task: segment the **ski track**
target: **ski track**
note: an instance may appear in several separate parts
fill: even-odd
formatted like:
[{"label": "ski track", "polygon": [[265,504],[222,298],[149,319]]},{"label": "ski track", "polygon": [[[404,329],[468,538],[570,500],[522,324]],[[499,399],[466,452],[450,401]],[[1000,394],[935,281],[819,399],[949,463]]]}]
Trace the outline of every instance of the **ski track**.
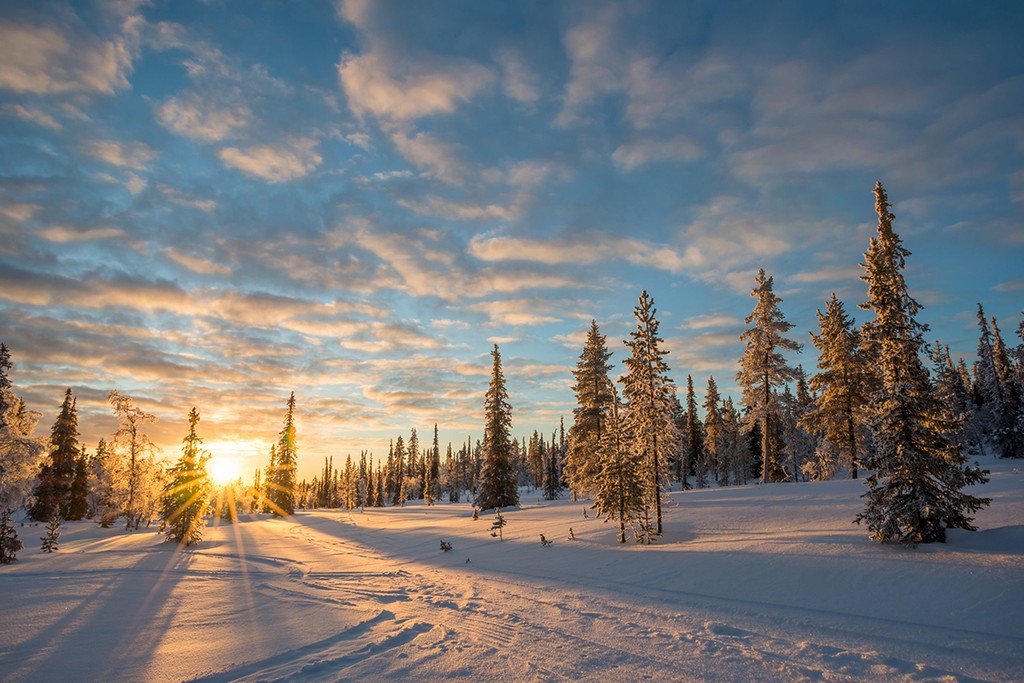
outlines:
[{"label": "ski track", "polygon": [[[321,642],[198,681],[376,680],[371,673],[376,666],[390,672],[378,680],[388,680],[394,670],[373,660],[409,658],[419,639],[429,639],[437,657],[449,651],[464,656],[467,651],[501,663],[489,675],[495,680],[704,680],[743,680],[754,669],[773,679],[813,681],[970,681],[999,680],[919,663],[916,659],[882,654],[865,642],[865,649],[835,646],[832,641],[868,641],[881,629],[901,632],[946,631],[915,624],[886,624],[881,620],[849,617],[684,592],[609,580],[585,590],[549,581],[546,591],[518,576],[475,574],[456,568],[448,576],[463,574],[460,581],[447,581],[444,572],[431,568],[383,571],[319,571],[297,564],[283,578],[259,584],[258,590],[297,602],[382,609],[362,626]],[[288,538],[328,553],[339,553],[385,563],[388,559],[363,546],[320,535],[313,528],[297,524],[287,529]],[[964,633],[932,633],[928,640],[903,638],[901,647],[939,662],[950,653],[950,642],[962,642]],[[992,640],[1013,640],[990,634],[973,634],[983,646]],[[605,598],[608,593],[632,597],[629,602]],[[997,650],[1023,645],[1010,642]],[[772,632],[757,630],[767,622]],[[1015,661],[995,662],[1013,668]],[[493,609],[492,604],[516,609]],[[1001,659],[998,651],[986,655]]]},{"label": "ski track", "polygon": [[[1019,629],[985,631],[989,621],[940,619],[905,608],[875,617],[852,601],[802,601],[757,591],[712,593],[720,584],[691,582],[685,572],[736,566],[732,564],[679,565],[613,546],[586,545],[609,528],[568,517],[569,506],[558,522],[576,524],[578,541],[540,550],[535,541],[540,530],[557,539],[548,517],[521,511],[502,544],[484,535],[487,519],[474,523],[445,508],[429,518],[414,509],[357,515],[335,511],[309,511],[288,520],[263,520],[210,529],[211,540],[183,553],[144,534],[81,539],[47,560],[31,560],[0,577],[0,599],[42,603],[39,620],[0,633],[0,669],[11,682],[69,681],[58,666],[66,646],[79,655],[104,646],[110,658],[89,659],[74,680],[201,681],[398,681],[405,680],[496,681],[880,681],[964,683],[1024,680],[1024,640]],[[833,574],[841,580],[859,578],[862,567],[901,568],[911,561],[932,572],[960,571],[970,546],[937,554],[894,555]],[[1023,566],[1012,548],[983,566],[1010,569],[985,597],[1020,605],[1023,591],[1012,580]],[[773,560],[758,547],[757,552],[714,561],[739,562],[738,577],[759,577],[744,564]],[[440,554],[435,533],[455,541],[456,552]],[[124,642],[146,644],[137,651],[112,649]],[[737,533],[724,524],[712,530],[730,539]],[[61,595],[46,603],[51,586],[63,586]],[[751,496],[754,492],[728,491],[715,496]],[[631,572],[611,569],[622,560]],[[198,659],[178,661],[183,651]],[[88,636],[98,626],[106,630],[99,636]]]}]

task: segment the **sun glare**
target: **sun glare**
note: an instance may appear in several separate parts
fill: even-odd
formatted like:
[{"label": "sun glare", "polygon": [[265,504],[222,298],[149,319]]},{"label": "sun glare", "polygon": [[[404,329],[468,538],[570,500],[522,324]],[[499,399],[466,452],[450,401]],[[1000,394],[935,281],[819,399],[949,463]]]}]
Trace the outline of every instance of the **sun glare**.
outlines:
[{"label": "sun glare", "polygon": [[239,459],[235,457],[214,455],[207,464],[208,473],[215,484],[222,486],[238,479],[241,475]]}]

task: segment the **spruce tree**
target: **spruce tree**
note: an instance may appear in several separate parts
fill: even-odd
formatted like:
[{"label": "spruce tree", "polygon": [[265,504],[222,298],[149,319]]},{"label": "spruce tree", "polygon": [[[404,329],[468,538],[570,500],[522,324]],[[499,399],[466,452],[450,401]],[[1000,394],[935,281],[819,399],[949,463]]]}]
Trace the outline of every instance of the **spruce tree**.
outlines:
[{"label": "spruce tree", "polygon": [[59,549],[59,545],[58,540],[60,535],[61,519],[60,515],[55,511],[49,519],[45,536],[40,537],[41,542],[41,550],[46,553],[51,553]]},{"label": "spruce tree", "polygon": [[55,513],[64,518],[70,518],[71,494],[76,472],[76,465],[79,455],[76,402],[70,388],[67,388],[60,412],[52,428],[50,441],[51,451],[41,470],[34,492],[35,501],[29,511],[29,516],[36,521],[49,521]]},{"label": "spruce tree", "polygon": [[563,465],[563,475],[574,498],[594,494],[597,475],[600,469],[597,451],[611,402],[609,374],[612,368],[609,361],[612,354],[607,348],[605,337],[601,334],[596,321],[592,320],[583,349],[573,372],[575,383],[573,388],[577,404],[573,411],[574,421],[569,430],[567,449]]},{"label": "spruce tree", "polygon": [[801,351],[802,345],[784,336],[794,325],[785,320],[778,306],[783,301],[773,292],[773,277],[766,276],[764,269],[760,269],[751,294],[757,301],[751,314],[744,320],[749,327],[739,338],[746,343],[740,371],[735,376],[743,390],[742,403],[748,410],[745,427],[748,432],[755,423],[759,423],[761,432],[761,483],[780,481],[784,475],[774,448],[781,412],[777,396],[777,388],[796,378],[796,370],[785,361],[782,351]]},{"label": "spruce tree", "polygon": [[208,511],[212,486],[205,467],[211,455],[201,448],[202,438],[196,433],[200,417],[197,407],[193,407],[188,415],[189,431],[183,441],[182,455],[169,472],[169,480],[163,492],[161,519],[161,530],[168,539],[184,546],[192,545],[201,542],[205,525],[204,517]]},{"label": "spruce tree", "polygon": [[273,482],[268,482],[271,496],[271,512],[276,516],[288,516],[294,514],[296,503],[296,481],[297,453],[295,419],[296,398],[293,390],[287,404],[287,409],[282,429],[279,433],[276,452],[276,465]]},{"label": "spruce tree", "polygon": [[662,503],[662,489],[666,482],[668,462],[678,452],[679,436],[674,417],[677,403],[674,384],[668,376],[669,369],[664,357],[669,352],[659,347],[663,340],[658,335],[659,324],[652,299],[644,289],[634,310],[637,327],[623,343],[630,348],[631,355],[625,359],[626,373],[622,378],[624,397],[629,404],[623,421],[632,441],[634,452],[644,463],[644,478],[647,504],[655,513],[654,534],[663,534]]},{"label": "spruce tree", "polygon": [[17,557],[17,552],[23,549],[23,544],[19,538],[11,517],[11,510],[4,506],[0,511],[0,564],[10,564],[16,561]]},{"label": "spruce tree", "polygon": [[1022,401],[1022,389],[1018,384],[1009,354],[1000,332],[996,318],[991,317],[993,341],[992,346],[993,366],[997,388],[998,399],[992,413],[992,437],[1001,458],[1024,458],[1024,401]]},{"label": "spruce tree", "polygon": [[921,306],[911,297],[902,273],[909,253],[892,227],[893,217],[884,187],[878,182],[874,188],[878,218],[877,235],[871,238],[862,266],[869,299],[862,307],[875,315],[862,329],[876,373],[878,390],[872,395],[870,421],[875,449],[863,462],[872,472],[867,478],[866,506],[854,521],[866,523],[874,541],[912,544],[946,541],[946,528],[975,529],[970,516],[991,501],[964,493],[963,487],[988,481],[983,471],[967,465],[960,443],[952,443],[942,434],[950,427],[921,358],[926,327],[915,319]]},{"label": "spruce tree", "polygon": [[558,450],[553,447],[549,450],[544,466],[544,473],[542,483],[543,495],[546,500],[554,500],[558,498],[561,490],[561,478],[559,464]]},{"label": "spruce tree", "polygon": [[89,487],[89,469],[90,459],[84,446],[75,458],[74,473],[69,493],[69,499],[65,519],[71,521],[80,520],[88,516],[90,507],[89,498],[90,494]]},{"label": "spruce tree", "polygon": [[727,485],[728,481],[728,470],[726,458],[721,457],[721,439],[723,431],[723,420],[720,394],[713,376],[709,376],[704,399],[702,406],[705,410],[704,431],[704,450],[708,471],[713,474],[716,484]]},{"label": "spruce tree", "polygon": [[[697,406],[693,384],[692,376],[688,374],[687,379],[686,412],[685,417],[685,447],[687,458],[693,469],[697,488],[706,488],[709,469],[705,451],[704,428],[697,413]],[[681,476],[685,477],[688,474],[684,471]]]},{"label": "spruce tree", "polygon": [[482,453],[483,461],[481,467],[475,502],[479,509],[499,508],[518,505],[519,501],[517,469],[513,454],[511,435],[512,417],[512,408],[509,403],[498,345],[495,343],[492,353],[492,373],[489,387],[485,397],[485,426]]},{"label": "spruce tree", "polygon": [[746,442],[741,433],[741,427],[739,415],[730,396],[723,402],[722,413],[722,430],[719,442],[719,458],[724,464],[721,468],[724,472],[720,483],[724,484],[745,485],[749,476],[750,466]]},{"label": "spruce tree", "polygon": [[608,390],[612,393],[611,411],[607,418],[598,449],[600,468],[597,478],[597,490],[593,507],[597,512],[597,516],[604,516],[605,522],[617,520],[619,524],[618,541],[625,544],[627,525],[631,528],[638,542],[650,542],[651,530],[646,522],[645,490],[642,471],[643,463],[633,452],[631,439],[621,418],[619,400],[611,383]]},{"label": "spruce tree", "polygon": [[[833,475],[837,461],[848,468],[850,478],[857,479],[859,465],[867,446],[865,415],[871,381],[870,371],[860,345],[860,334],[844,310],[844,305],[833,292],[824,314],[819,309],[817,314],[820,331],[817,335],[811,333],[812,342],[819,351],[818,373],[811,378],[810,386],[818,395],[811,410],[801,418],[801,424],[810,431],[821,436],[828,443],[820,451],[823,457],[827,456],[829,460],[821,461],[812,476],[817,479],[827,479]],[[832,450],[837,457],[832,459]]]},{"label": "spruce tree", "polygon": [[13,398],[12,387],[12,382],[10,378],[10,372],[13,368],[9,349],[4,343],[0,343],[0,423],[2,423],[4,417],[11,405],[11,399]]}]

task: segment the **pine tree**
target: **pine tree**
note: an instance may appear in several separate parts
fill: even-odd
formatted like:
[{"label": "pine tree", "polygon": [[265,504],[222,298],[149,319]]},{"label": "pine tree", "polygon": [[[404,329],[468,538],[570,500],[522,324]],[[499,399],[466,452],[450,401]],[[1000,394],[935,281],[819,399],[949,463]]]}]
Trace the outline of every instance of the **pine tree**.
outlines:
[{"label": "pine tree", "polygon": [[115,488],[114,461],[114,455],[105,439],[100,438],[96,446],[96,450],[89,462],[89,517],[100,516],[100,526],[106,521],[114,522],[120,514]]},{"label": "pine tree", "polygon": [[10,378],[10,372],[13,368],[9,349],[4,343],[0,343],[0,421],[2,421],[8,410],[12,405],[12,382]]},{"label": "pine tree", "polygon": [[595,490],[595,481],[600,468],[597,451],[611,401],[609,373],[613,367],[608,362],[612,354],[607,348],[605,337],[601,334],[596,321],[592,320],[584,347],[573,373],[575,380],[574,389],[577,405],[573,412],[575,423],[569,428],[567,449],[562,467],[565,480],[574,498],[591,495]]},{"label": "pine tree", "polygon": [[787,385],[784,393],[783,408],[784,416],[782,441],[783,465],[788,480],[799,481],[801,474],[805,474],[812,466],[816,451],[816,438],[802,426],[802,418],[812,410],[814,402],[809,390],[807,379],[802,366],[797,366],[796,393],[792,393]]},{"label": "pine tree", "polygon": [[507,525],[507,521],[501,512],[500,507],[495,507],[495,518],[492,522],[491,531],[491,537],[498,537],[499,541],[503,541],[503,528]]},{"label": "pine tree", "polygon": [[202,540],[205,523],[204,517],[209,507],[212,486],[205,467],[211,455],[201,448],[202,438],[196,433],[200,417],[197,407],[193,407],[188,415],[189,431],[183,441],[182,455],[169,472],[170,477],[162,497],[161,530],[169,539],[185,546],[196,544]]},{"label": "pine tree", "polygon": [[74,464],[74,473],[69,493],[68,505],[65,518],[70,521],[80,520],[88,516],[90,507],[89,500],[89,469],[90,459],[84,446],[76,456]]},{"label": "pine tree", "polygon": [[631,528],[638,542],[650,542],[651,530],[645,520],[646,503],[642,471],[643,463],[633,452],[630,437],[620,416],[620,405],[613,385],[609,382],[609,389],[612,395],[611,411],[606,422],[598,450],[600,469],[597,479],[597,490],[593,507],[597,512],[597,516],[605,516],[605,522],[615,520],[619,522],[618,542],[625,543],[627,525]]},{"label": "pine tree", "polygon": [[29,516],[36,521],[47,521],[57,514],[66,519],[70,519],[71,493],[76,473],[76,464],[79,454],[76,401],[69,387],[66,391],[60,412],[53,426],[50,441],[51,450],[49,456],[42,466],[34,492],[35,501],[29,510]]},{"label": "pine tree", "polygon": [[719,441],[719,458],[725,462],[723,482],[738,485],[745,485],[749,474],[750,468],[749,458],[746,443],[741,434],[740,417],[730,396],[723,402],[722,415],[722,431]]},{"label": "pine tree", "polygon": [[783,336],[794,326],[785,320],[778,306],[782,301],[773,291],[773,277],[766,276],[764,269],[759,269],[751,295],[758,300],[751,314],[744,320],[749,327],[739,338],[747,344],[736,378],[743,390],[743,404],[748,410],[745,429],[749,431],[754,422],[759,422],[761,430],[761,482],[780,481],[783,475],[773,445],[773,436],[781,416],[776,393],[777,388],[796,378],[796,369],[786,363],[781,351],[801,351],[802,345]]},{"label": "pine tree", "polygon": [[867,478],[866,506],[854,521],[866,523],[874,541],[913,544],[945,541],[947,528],[974,529],[970,515],[991,501],[963,493],[963,487],[988,481],[983,471],[967,465],[960,444],[947,441],[942,432],[948,429],[948,418],[937,400],[921,357],[926,327],[915,319],[920,307],[910,295],[902,273],[909,252],[892,229],[893,215],[883,186],[877,182],[875,191],[878,218],[877,235],[872,237],[865,255],[863,280],[868,284],[868,300],[862,307],[873,312],[875,317],[861,328],[876,371],[878,389],[872,397],[871,416],[874,450],[863,462],[872,472]]},{"label": "pine tree", "polygon": [[295,420],[295,412],[296,402],[293,390],[287,404],[287,409],[283,427],[278,437],[272,480],[268,471],[267,483],[270,511],[274,516],[288,516],[294,514],[296,503],[296,480],[297,454]]},{"label": "pine tree", "polygon": [[624,417],[625,426],[632,440],[634,451],[644,462],[646,501],[655,514],[654,533],[663,534],[662,505],[661,491],[667,479],[667,468],[671,457],[677,453],[679,438],[674,418],[676,401],[674,384],[668,376],[669,368],[663,357],[669,353],[659,347],[663,341],[658,335],[659,324],[652,299],[644,289],[633,312],[637,321],[637,328],[624,343],[632,352],[625,362],[627,373],[622,377],[624,398],[628,401],[628,408]]},{"label": "pine tree", "polygon": [[724,428],[720,394],[713,376],[709,376],[704,401],[702,405],[705,411],[704,430],[704,450],[709,472],[713,473],[717,485],[728,485],[728,464],[726,458],[722,457],[721,440]]},{"label": "pine tree", "polygon": [[19,538],[15,527],[11,518],[11,510],[4,506],[0,512],[0,564],[10,564],[16,561],[17,552],[23,549],[23,544]]},{"label": "pine tree", "polygon": [[[692,465],[696,481],[696,487],[701,488],[706,487],[708,483],[707,479],[709,470],[705,449],[704,436],[704,428],[699,419],[692,377],[688,374],[687,379],[686,413],[685,432],[687,458]],[[687,476],[685,471],[682,476]]]},{"label": "pine tree", "polygon": [[553,445],[544,461],[544,473],[542,483],[543,494],[546,500],[554,500],[558,498],[561,490],[561,478],[559,470],[559,460],[558,451]]},{"label": "pine tree", "polygon": [[858,466],[867,446],[866,423],[865,418],[871,381],[870,370],[860,346],[860,334],[844,310],[844,305],[833,293],[824,313],[817,311],[820,334],[811,334],[812,342],[819,351],[818,368],[820,372],[811,378],[810,386],[818,395],[811,410],[801,418],[801,424],[810,431],[821,436],[829,444],[818,451],[824,456],[827,452],[827,459],[819,460],[814,470],[808,473],[815,479],[828,479],[835,472],[837,461],[848,468],[850,478],[858,478]]},{"label": "pine tree", "polygon": [[476,505],[481,509],[497,508],[518,505],[519,501],[516,464],[514,460],[511,439],[512,409],[508,399],[498,346],[496,343],[491,354],[493,359],[491,381],[485,397],[485,422],[482,463],[476,497]]},{"label": "pine tree", "polygon": [[391,503],[395,506],[403,506],[408,497],[405,482],[406,451],[402,435],[398,435],[394,445],[394,459],[392,465],[392,491],[393,491]]},{"label": "pine tree", "polygon": [[49,519],[47,527],[46,535],[40,538],[42,542],[41,546],[41,550],[46,553],[51,553],[59,548],[58,540],[60,535],[61,519],[59,513],[55,511]]},{"label": "pine tree", "polygon": [[124,500],[122,510],[126,520],[126,530],[137,530],[146,514],[149,492],[146,485],[149,479],[147,470],[151,464],[146,458],[155,447],[141,428],[146,422],[156,422],[156,417],[138,408],[130,398],[114,390],[107,398],[119,420],[119,427],[114,439],[115,444],[127,450],[128,464],[126,475]]},{"label": "pine tree", "polygon": [[995,317],[991,318],[993,339],[992,348],[993,363],[998,399],[994,406],[992,417],[992,437],[1001,458],[1024,458],[1024,402],[1022,402],[1022,388],[1018,385],[1012,364]]}]

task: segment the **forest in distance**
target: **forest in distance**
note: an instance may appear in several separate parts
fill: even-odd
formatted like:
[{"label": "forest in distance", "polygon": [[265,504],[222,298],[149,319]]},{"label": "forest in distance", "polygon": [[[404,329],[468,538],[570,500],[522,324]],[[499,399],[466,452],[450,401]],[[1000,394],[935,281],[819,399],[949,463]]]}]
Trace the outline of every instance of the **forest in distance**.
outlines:
[{"label": "forest in distance", "polygon": [[293,391],[267,463],[251,480],[212,481],[208,467],[212,455],[203,448],[200,409],[193,406],[179,456],[173,463],[159,459],[145,427],[157,418],[116,390],[108,398],[120,428],[109,440],[102,439],[91,452],[79,441],[75,394],[68,388],[49,437],[36,436],[38,417],[16,393],[16,351],[0,343],[0,504],[2,527],[0,562],[12,563],[25,545],[17,533],[16,514],[47,524],[50,549],[55,549],[62,521],[93,519],[102,526],[121,524],[130,531],[157,523],[168,539],[188,546],[200,542],[211,514],[227,519],[258,511],[286,517],[298,509],[400,506],[413,499],[429,504],[470,500],[480,512],[517,506],[523,490],[538,490],[549,501],[564,495],[588,502],[599,516],[617,525],[619,541],[655,542],[664,532],[661,496],[672,489],[864,477],[864,508],[855,518],[877,542],[913,545],[945,541],[947,529],[974,529],[972,516],[990,502],[964,490],[985,481],[985,472],[968,461],[985,452],[1004,458],[1024,458],[1024,323],[1015,331],[1020,340],[1006,340],[999,324],[978,305],[978,352],[973,362],[953,358],[940,340],[931,341],[902,273],[910,253],[896,231],[885,188],[875,186],[877,228],[860,263],[867,288],[866,321],[857,327],[845,304],[833,295],[818,312],[819,331],[810,334],[818,355],[814,373],[793,364],[789,355],[801,349],[784,314],[772,277],[762,269],[755,279],[736,380],[743,395],[724,398],[711,376],[699,407],[690,375],[684,388],[675,383],[652,297],[642,291],[633,312],[636,325],[628,340],[624,374],[615,381],[607,340],[593,320],[573,374],[576,403],[571,424],[549,434],[513,437],[512,415],[499,346],[493,345],[490,380],[483,398],[483,438],[441,448],[436,424],[429,445],[414,430],[393,440],[386,456],[364,452],[341,463],[328,458],[316,478],[297,480],[300,440],[295,426],[300,407]]}]

